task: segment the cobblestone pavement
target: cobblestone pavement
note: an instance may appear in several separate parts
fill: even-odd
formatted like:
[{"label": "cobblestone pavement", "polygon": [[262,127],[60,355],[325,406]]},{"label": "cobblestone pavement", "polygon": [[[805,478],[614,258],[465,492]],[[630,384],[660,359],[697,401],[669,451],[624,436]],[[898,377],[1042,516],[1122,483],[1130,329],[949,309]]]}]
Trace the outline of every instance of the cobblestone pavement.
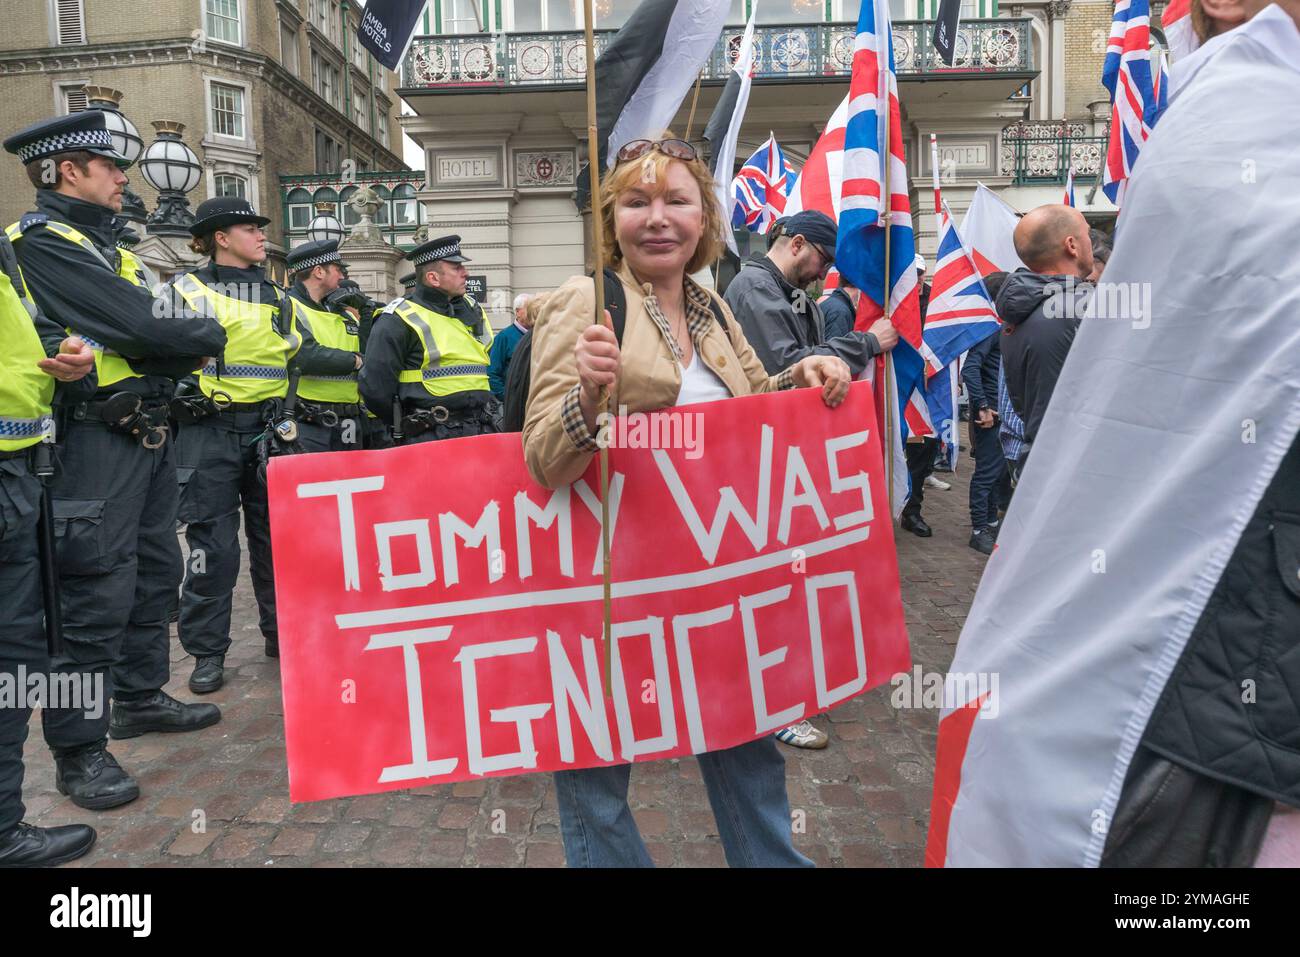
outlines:
[{"label": "cobblestone pavement", "polygon": [[[95,851],[72,866],[561,866],[563,859],[555,794],[548,774],[534,774],[290,806],[277,663],[264,657],[251,589],[244,571],[236,595],[235,640],[227,662],[227,686],[203,699],[222,706],[223,721],[198,733],[177,736],[151,735],[111,744],[111,750],[140,783],[141,798],[107,813],[82,811],[55,791],[53,768],[34,715],[26,751],[28,821],[44,825],[83,822],[95,825],[100,835]],[[892,709],[888,684],[814,720],[831,735],[824,751],[801,751],[782,745],[798,848],[821,866],[920,866],[928,819],[938,712]],[[946,670],[986,559],[968,546],[967,484],[974,462],[965,454],[951,491],[927,490],[924,510],[935,536],[924,540],[897,529],[900,576],[914,663],[928,670]],[[696,761],[690,758],[637,765],[631,778],[630,805],[653,858],[661,866],[725,866],[724,857]],[[185,686],[193,662],[175,643],[172,681],[167,690],[184,700],[196,700]]]}]

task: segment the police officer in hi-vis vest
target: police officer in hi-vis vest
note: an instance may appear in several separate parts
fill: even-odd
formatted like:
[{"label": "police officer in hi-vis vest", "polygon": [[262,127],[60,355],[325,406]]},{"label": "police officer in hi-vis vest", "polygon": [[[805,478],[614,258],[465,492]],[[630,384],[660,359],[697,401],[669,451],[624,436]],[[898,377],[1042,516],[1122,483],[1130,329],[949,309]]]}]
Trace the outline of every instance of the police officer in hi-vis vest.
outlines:
[{"label": "police officer in hi-vis vest", "polygon": [[394,300],[375,318],[360,376],[360,391],[367,407],[391,426],[394,441],[410,443],[497,432],[496,413],[499,404],[491,393],[487,374],[492,331],[485,309],[466,293],[467,273],[458,235],[434,239],[412,250],[407,257],[415,264],[417,287],[412,295]]},{"label": "police officer in hi-vis vest", "polygon": [[76,402],[94,397],[94,352],[82,340],[66,336],[66,332],[40,313],[27,293],[9,238],[0,234],[0,597],[0,672],[23,696],[0,707],[0,867],[52,866],[84,856],[97,838],[89,826],[36,827],[22,822],[25,810],[20,796],[24,772],[22,754],[32,703],[26,696],[26,675],[49,672],[38,526],[42,508],[42,478],[53,469],[51,403],[57,393],[59,402]]},{"label": "police officer in hi-vis vest", "polygon": [[[360,450],[366,437],[365,412],[359,397],[357,380],[375,306],[353,282],[345,284],[346,270],[336,240],[312,241],[292,249],[286,261],[295,283],[289,290],[297,325],[319,345],[319,356],[338,362],[338,371],[332,374],[303,374],[299,380],[297,409],[298,441],[304,452]],[[344,309],[346,305],[358,310],[356,316]]]},{"label": "police officer in hi-vis vest", "polygon": [[51,484],[63,617],[63,651],[51,659],[51,670],[102,683],[113,700],[111,713],[49,707],[42,710],[45,737],[56,758],[56,787],[80,806],[97,811],[126,803],[138,797],[139,787],[106,749],[106,736],[125,738],[152,731],[192,731],[220,720],[216,706],[183,704],[160,690],[170,678],[168,611],[181,577],[181,556],[176,537],[177,476],[166,408],[176,381],[222,350],[227,336],[214,320],[176,321],[152,295],[133,258],[115,248],[113,218],[121,208],[125,159],[114,151],[101,111],[87,111],[39,123],[5,140],[4,148],[20,157],[37,192],[37,209],[7,229],[33,299],[47,317],[92,347],[99,389],[91,399],[66,407],[58,422],[61,467]]},{"label": "police officer in hi-vis vest", "polygon": [[191,250],[209,257],[208,263],[171,281],[172,308],[177,316],[214,316],[229,336],[223,354],[206,364],[193,379],[182,384],[172,408],[178,423],[178,473],[181,489],[179,519],[187,524],[186,536],[191,552],[185,568],[178,629],[182,647],[197,660],[188,685],[196,694],[214,692],[224,683],[224,659],[230,644],[232,596],[241,563],[238,539],[241,505],[252,581],[267,656],[278,657],[278,638],[265,470],[267,455],[301,451],[295,417],[300,376],[335,376],[356,370],[356,355],[319,347],[306,327],[294,321],[294,309],[284,289],[269,279],[263,267],[266,256],[264,226],[269,223],[244,198],[220,197],[203,201],[196,210]]}]

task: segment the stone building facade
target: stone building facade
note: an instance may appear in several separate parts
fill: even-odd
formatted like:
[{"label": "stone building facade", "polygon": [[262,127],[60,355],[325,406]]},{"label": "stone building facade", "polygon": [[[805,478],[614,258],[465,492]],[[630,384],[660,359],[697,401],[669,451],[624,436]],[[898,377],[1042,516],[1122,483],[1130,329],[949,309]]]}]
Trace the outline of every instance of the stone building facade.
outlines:
[{"label": "stone building facade", "polygon": [[[286,245],[279,174],[406,169],[400,154],[399,101],[394,91],[394,76],[354,44],[359,8],[345,0],[150,0],[147,15],[129,13],[134,6],[111,0],[22,0],[23,15],[5,16],[0,41],[0,85],[7,133],[43,118],[84,107],[84,85],[107,87],[122,92],[121,111],[136,124],[146,145],[154,139],[153,120],[183,122],[183,139],[203,165],[203,178],[188,198],[192,208],[211,195],[244,195],[272,221],[267,230],[274,258],[281,258]],[[31,187],[15,157],[0,156],[0,216],[8,223],[31,206]],[[131,185],[152,211],[158,198],[137,168],[130,170]],[[19,0],[3,0],[3,8],[19,7]]]}]

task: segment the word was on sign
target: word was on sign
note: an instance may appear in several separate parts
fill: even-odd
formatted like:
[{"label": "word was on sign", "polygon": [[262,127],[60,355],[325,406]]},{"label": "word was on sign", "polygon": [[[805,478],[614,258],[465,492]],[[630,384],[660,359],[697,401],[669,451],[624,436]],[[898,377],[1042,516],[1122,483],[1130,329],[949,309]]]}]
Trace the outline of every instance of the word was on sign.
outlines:
[{"label": "word was on sign", "polygon": [[848,700],[910,666],[891,528],[869,392],[855,384],[843,406],[829,411],[815,389],[687,406],[708,421],[709,442],[690,448],[612,448],[609,496],[613,613],[607,677],[602,621],[601,507],[596,463],[574,484],[551,490],[536,485],[524,467],[518,434],[481,436],[379,451],[283,457],[271,464],[270,490],[291,797],[297,802],[474,778],[665,758],[733,747]]}]

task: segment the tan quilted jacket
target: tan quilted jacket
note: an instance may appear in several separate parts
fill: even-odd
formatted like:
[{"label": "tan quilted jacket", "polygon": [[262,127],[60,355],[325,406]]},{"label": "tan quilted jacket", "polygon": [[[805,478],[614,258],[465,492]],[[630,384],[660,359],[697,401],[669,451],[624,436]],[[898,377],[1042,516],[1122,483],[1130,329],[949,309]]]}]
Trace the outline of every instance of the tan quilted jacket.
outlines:
[{"label": "tan quilted jacket", "polygon": [[[586,470],[597,447],[578,410],[578,380],[574,350],[580,334],[593,321],[595,296],[593,279],[575,276],[548,295],[534,327],[530,389],[522,437],[526,463],[532,478],[549,489],[575,481]],[[638,284],[624,262],[619,271],[627,301],[627,316],[621,348],[622,362],[619,381],[609,407],[616,412],[621,404],[636,413],[673,407],[681,387],[683,368],[675,354],[675,341],[648,284]],[[769,377],[722,298],[686,279],[688,327],[695,350],[735,397],[794,387],[790,369]],[[707,306],[710,299],[719,304],[728,321],[725,332]]]}]

